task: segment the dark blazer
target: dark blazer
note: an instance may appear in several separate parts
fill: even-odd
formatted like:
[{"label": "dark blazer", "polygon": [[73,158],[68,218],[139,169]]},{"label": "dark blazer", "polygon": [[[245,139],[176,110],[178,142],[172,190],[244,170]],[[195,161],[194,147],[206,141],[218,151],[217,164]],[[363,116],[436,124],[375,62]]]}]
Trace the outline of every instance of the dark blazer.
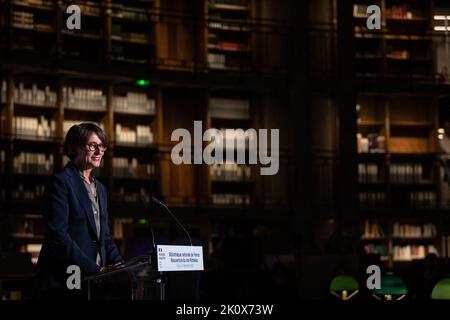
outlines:
[{"label": "dark blazer", "polygon": [[99,272],[100,268],[96,263],[97,252],[100,252],[101,261],[103,266],[123,261],[115,244],[111,237],[108,223],[107,196],[105,187],[97,180],[96,184],[99,201],[101,230],[99,238],[97,235],[91,201],[83,181],[77,168],[73,163],[69,162],[62,172],[52,176],[46,187],[44,202],[45,239],[38,259],[38,277],[41,289],[47,289],[65,287],[68,275],[65,271],[69,265],[79,265],[83,276],[89,275]]}]

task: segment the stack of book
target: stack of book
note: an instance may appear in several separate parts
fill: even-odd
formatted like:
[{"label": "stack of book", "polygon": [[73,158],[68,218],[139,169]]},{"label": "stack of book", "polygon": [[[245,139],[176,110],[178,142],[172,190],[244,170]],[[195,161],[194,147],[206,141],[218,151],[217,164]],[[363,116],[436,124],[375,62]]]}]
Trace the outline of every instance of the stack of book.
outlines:
[{"label": "stack of book", "polygon": [[106,111],[106,96],[104,95],[102,90],[89,89],[81,88],[75,88],[68,86],[70,87],[63,87],[63,95],[64,107],[70,109],[98,111]]},{"label": "stack of book", "polygon": [[406,163],[404,164],[391,164],[389,168],[390,176],[390,181],[393,183],[405,184],[412,183],[416,183],[422,181],[423,169],[423,165],[420,163]]},{"label": "stack of book", "polygon": [[44,175],[48,175],[53,173],[54,163],[54,158],[53,154],[36,153],[26,152],[22,152],[13,158],[13,165],[14,173],[21,174],[29,174]]},{"label": "stack of book", "polygon": [[363,137],[362,133],[358,133],[357,136],[357,147],[358,153],[382,153],[386,152],[386,140],[385,136],[382,136],[375,133],[371,134],[368,134],[367,137]]},{"label": "stack of book", "polygon": [[250,101],[247,99],[237,99],[215,98],[211,98],[209,101],[209,110],[211,118],[233,119],[236,120],[248,120],[249,118]]},{"label": "stack of book", "polygon": [[[30,88],[26,88],[23,83],[19,83],[18,87],[15,88],[14,93],[14,101],[17,103],[29,105],[48,106],[52,106],[56,107],[57,96],[56,92],[51,90],[49,86],[45,86],[43,90],[38,88],[37,84],[32,84]],[[5,84],[5,93],[6,91],[6,82]]]},{"label": "stack of book", "polygon": [[214,181],[249,181],[251,178],[251,169],[249,166],[234,164],[215,164],[210,166],[210,171],[211,179]]},{"label": "stack of book", "polygon": [[151,163],[143,164],[144,163],[139,163],[137,159],[133,158],[129,159],[124,157],[113,157],[113,177],[137,178],[141,179],[150,178],[154,177],[156,173],[156,168],[155,164]]},{"label": "stack of book", "polygon": [[393,231],[392,236],[398,238],[434,238],[437,234],[437,230],[434,224],[415,225],[405,224],[401,224],[397,222],[393,224]]},{"label": "stack of book", "polygon": [[138,125],[137,124],[136,129],[131,129],[133,128],[122,126],[119,122],[115,127],[115,135],[117,143],[127,143],[140,144],[144,145],[153,143],[153,134],[150,126]]},{"label": "stack of book", "polygon": [[238,194],[218,193],[214,193],[212,196],[212,203],[218,205],[250,205],[250,195],[246,194]]},{"label": "stack of book", "polygon": [[54,136],[56,128],[56,124],[54,120],[47,120],[43,115],[38,118],[30,117],[22,117],[18,116],[14,118],[14,135],[21,135],[37,137],[50,137]]},{"label": "stack of book", "polygon": [[33,187],[35,188],[29,189],[25,188],[23,184],[19,184],[17,188],[12,191],[12,198],[16,200],[35,200],[39,199],[43,196],[45,189],[45,185],[41,184],[38,184]]},{"label": "stack of book", "polygon": [[145,114],[154,115],[155,113],[155,99],[149,99],[145,93],[134,93],[128,92],[126,97],[116,96],[113,97],[113,107],[114,111],[118,112],[131,113]]},{"label": "stack of book", "polygon": [[437,249],[434,245],[409,245],[403,246],[395,245],[392,250],[393,256],[393,261],[410,261],[416,259],[424,259],[427,254],[433,253],[439,256],[439,253]]}]

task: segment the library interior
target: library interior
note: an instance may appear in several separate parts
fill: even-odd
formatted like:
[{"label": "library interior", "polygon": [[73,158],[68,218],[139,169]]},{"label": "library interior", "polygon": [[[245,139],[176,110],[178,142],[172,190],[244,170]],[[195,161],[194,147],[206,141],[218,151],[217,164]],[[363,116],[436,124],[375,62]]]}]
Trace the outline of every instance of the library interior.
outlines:
[{"label": "library interior", "polygon": [[[153,245],[190,245],[186,230],[195,246],[202,246],[204,270],[166,274],[165,298],[203,301],[224,299],[325,300],[417,300],[450,299],[450,0],[147,0],[0,0],[0,300],[39,300],[38,261],[43,244],[51,245],[48,208],[43,205],[52,176],[62,171],[70,160],[64,149],[65,138],[70,128],[81,123],[95,123],[105,132],[108,143],[101,165],[92,172],[107,192],[109,234],[124,260],[152,254]],[[193,146],[191,163],[174,162],[173,150],[180,141],[173,137],[177,129],[187,129],[195,143],[195,124],[200,121],[202,134],[213,128],[228,161],[205,162],[206,140],[200,136],[201,161],[193,161],[198,150]],[[278,162],[269,175],[264,169],[271,165],[266,159]],[[236,161],[234,155],[242,151],[247,161]],[[159,199],[171,213],[151,199]],[[66,220],[73,221],[72,215],[65,211]]]}]

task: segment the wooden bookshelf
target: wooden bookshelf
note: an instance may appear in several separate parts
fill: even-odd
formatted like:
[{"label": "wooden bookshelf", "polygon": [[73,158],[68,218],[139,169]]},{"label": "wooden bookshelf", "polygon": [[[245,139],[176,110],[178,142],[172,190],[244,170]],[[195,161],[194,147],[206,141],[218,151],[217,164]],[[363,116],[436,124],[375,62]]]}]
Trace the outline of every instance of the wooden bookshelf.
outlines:
[{"label": "wooden bookshelf", "polygon": [[[258,106],[264,106],[264,99],[256,98],[252,82],[247,82],[245,92],[223,89],[237,84],[217,77],[215,81],[209,81],[210,69],[207,63],[208,52],[219,52],[227,57],[227,76],[238,77],[245,68],[254,68],[254,56],[261,44],[266,46],[266,52],[288,47],[285,42],[268,42],[262,36],[257,44],[253,39],[254,1],[246,1],[245,6],[222,2],[210,5],[209,1],[130,1],[94,0],[75,3],[82,7],[82,29],[70,31],[64,28],[67,2],[61,1],[45,1],[40,5],[11,0],[13,13],[20,13],[15,28],[4,1],[0,1],[0,54],[9,57],[8,68],[0,68],[0,201],[5,206],[5,212],[13,227],[21,216],[31,213],[40,217],[33,220],[36,225],[42,224],[41,199],[41,188],[52,174],[61,170],[68,160],[63,154],[63,139],[71,125],[85,121],[98,123],[105,131],[110,143],[102,168],[95,174],[107,187],[110,203],[109,208],[112,225],[116,217],[134,220],[144,211],[138,201],[142,197],[157,196],[170,206],[202,212],[203,216],[190,218],[193,225],[200,219],[209,221],[212,209],[219,207],[226,213],[226,219],[252,208],[259,215],[263,208],[272,210],[275,203],[277,210],[274,219],[279,216],[279,207],[288,208],[288,183],[281,178],[276,183],[269,179],[263,183],[259,176],[259,167],[246,168],[225,179],[210,179],[208,165],[174,165],[169,155],[174,144],[170,139],[172,131],[178,128],[191,128],[194,120],[203,120],[205,131],[207,122],[219,128],[237,128],[258,127]],[[251,112],[244,118],[208,117],[208,100],[212,96],[250,100]],[[41,243],[43,234],[36,232],[10,232],[11,242],[16,249],[21,245]],[[217,34],[224,41],[242,42],[243,46],[237,50],[233,47],[208,48],[205,32]],[[238,195],[239,200],[212,203],[213,192]],[[210,26],[208,22],[211,11],[222,15],[218,22],[222,26]],[[281,89],[284,100],[274,103],[271,114],[290,103]],[[139,87],[134,84],[137,79],[151,79],[150,87]],[[269,198],[273,191],[279,191],[275,201]],[[286,55],[280,53],[277,58],[285,60]],[[271,18],[266,11],[264,19]],[[199,71],[205,73],[197,78]]]},{"label": "wooden bookshelf", "polygon": [[205,0],[205,11],[206,21],[205,34],[206,44],[205,48],[209,69],[220,70],[234,70],[249,71],[253,65],[252,38],[252,26],[251,21],[253,17],[252,12],[254,8],[253,0]]},{"label": "wooden bookshelf", "polygon": [[[253,204],[254,181],[250,166],[235,163],[231,164],[222,164],[212,165],[208,167],[210,197],[212,206],[227,206],[246,207]],[[210,127],[221,130],[224,135],[224,142],[226,138],[225,135],[225,129],[241,129],[245,130],[250,127],[253,122],[251,118],[251,99],[247,96],[241,94],[220,92],[214,94],[210,94],[208,101],[208,113],[209,117],[208,122]],[[233,153],[238,152],[237,145],[234,144]],[[236,142],[240,139],[246,139],[242,136],[238,136]]]},{"label": "wooden bookshelf", "polygon": [[[386,198],[387,210],[390,206],[389,203],[400,203],[395,200],[396,195],[404,198],[404,191],[398,191],[393,187],[400,185],[419,186],[423,188],[428,188],[430,192],[435,192],[439,184],[438,174],[436,137],[437,127],[437,111],[435,99],[431,96],[420,96],[388,94],[361,94],[358,99],[358,134],[359,166],[358,170],[360,182],[376,184],[388,183],[382,191]],[[413,203],[406,203],[407,207],[414,208]],[[436,205],[429,208],[435,209]],[[434,194],[436,200],[438,195]]]},{"label": "wooden bookshelf", "polygon": [[[435,50],[432,35],[432,1],[422,1],[406,0],[402,1],[390,0],[368,1],[363,0],[354,2],[355,50],[356,69],[357,75],[362,77],[381,78],[419,79],[434,81],[435,63]],[[368,30],[366,26],[367,15],[364,14],[366,6],[375,4],[381,7],[381,30]]]}]

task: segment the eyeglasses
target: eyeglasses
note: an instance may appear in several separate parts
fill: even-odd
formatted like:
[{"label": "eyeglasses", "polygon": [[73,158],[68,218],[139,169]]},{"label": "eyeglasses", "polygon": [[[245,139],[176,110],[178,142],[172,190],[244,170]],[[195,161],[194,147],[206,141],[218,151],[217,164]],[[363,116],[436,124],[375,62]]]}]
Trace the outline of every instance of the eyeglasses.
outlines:
[{"label": "eyeglasses", "polygon": [[108,149],[107,148],[104,144],[90,143],[88,144],[86,144],[86,145],[90,151],[95,151],[97,148],[100,152],[104,152]]}]

